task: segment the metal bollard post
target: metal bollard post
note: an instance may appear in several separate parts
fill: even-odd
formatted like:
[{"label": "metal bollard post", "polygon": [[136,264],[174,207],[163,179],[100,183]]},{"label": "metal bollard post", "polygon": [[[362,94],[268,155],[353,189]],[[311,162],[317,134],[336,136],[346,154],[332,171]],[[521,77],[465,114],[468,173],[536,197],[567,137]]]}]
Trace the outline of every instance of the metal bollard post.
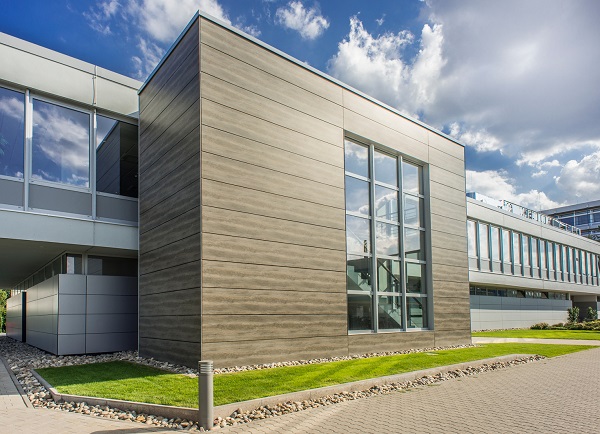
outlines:
[{"label": "metal bollard post", "polygon": [[211,430],[214,426],[213,409],[213,361],[199,361],[198,365],[199,397],[199,426],[207,430]]}]

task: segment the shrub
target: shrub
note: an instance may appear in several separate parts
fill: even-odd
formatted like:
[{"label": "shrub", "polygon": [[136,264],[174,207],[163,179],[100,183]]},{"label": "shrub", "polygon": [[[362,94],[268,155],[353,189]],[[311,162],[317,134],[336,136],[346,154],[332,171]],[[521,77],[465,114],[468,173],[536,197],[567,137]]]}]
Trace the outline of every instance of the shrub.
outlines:
[{"label": "shrub", "polygon": [[535,330],[545,330],[549,328],[549,324],[544,322],[540,323],[538,323],[531,326],[530,329]]},{"label": "shrub", "polygon": [[598,312],[590,306],[589,306],[587,310],[587,314],[584,320],[586,322],[598,320]]},{"label": "shrub", "polygon": [[567,308],[568,316],[568,323],[577,323],[579,319],[579,308],[577,307]]}]

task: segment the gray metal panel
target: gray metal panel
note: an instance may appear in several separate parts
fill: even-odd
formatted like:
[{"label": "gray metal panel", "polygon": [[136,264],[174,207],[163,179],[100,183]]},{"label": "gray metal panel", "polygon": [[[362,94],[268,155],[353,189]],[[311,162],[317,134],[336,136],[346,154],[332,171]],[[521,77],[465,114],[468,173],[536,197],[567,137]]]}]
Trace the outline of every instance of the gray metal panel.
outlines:
[{"label": "gray metal panel", "polygon": [[57,349],[57,334],[46,333],[30,330],[28,328],[26,333],[27,343],[28,344],[41,349],[49,352],[56,355]]},{"label": "gray metal panel", "polygon": [[87,295],[114,295],[125,296],[123,295],[137,296],[137,277],[115,276],[90,276],[86,276],[87,280]]},{"label": "gray metal panel", "polygon": [[138,202],[130,199],[104,196],[97,194],[97,207],[96,212],[98,218],[103,218],[126,221],[137,222],[138,220]]},{"label": "gray metal panel", "polygon": [[137,349],[137,342],[138,338],[137,332],[132,333],[117,333],[95,334],[86,334],[86,345],[85,352],[89,354],[94,353],[112,352],[121,351],[133,350]]},{"label": "gray metal panel", "polygon": [[137,314],[138,308],[138,296],[122,296],[100,295],[87,295],[87,315],[96,314]]},{"label": "gray metal panel", "polygon": [[58,301],[59,305],[59,311],[60,315],[86,314],[86,295],[63,294],[61,291]]},{"label": "gray metal panel", "polygon": [[57,353],[55,354],[61,355],[84,354],[85,350],[86,334],[78,334],[76,335],[59,335],[57,341]]},{"label": "gray metal panel", "polygon": [[23,341],[23,323],[25,312],[24,307],[26,292],[10,297],[7,301],[6,322],[6,335],[11,338],[19,341]]},{"label": "gray metal panel", "polygon": [[58,335],[84,334],[86,330],[86,314],[72,315],[62,315],[61,313],[58,317]]},{"label": "gray metal panel", "polygon": [[37,210],[47,210],[56,211],[64,213],[78,214],[88,216],[92,216],[92,197],[91,193],[75,191],[66,189],[56,188],[40,185],[30,184],[30,208]]},{"label": "gray metal panel", "polygon": [[67,294],[71,294],[86,295],[86,276],[82,275],[61,274],[57,277],[59,277],[59,281],[58,288],[60,295]]},{"label": "gray metal panel", "polygon": [[0,179],[0,204],[23,207],[24,205],[23,197],[24,191],[23,192],[24,183],[22,182],[5,179]]},{"label": "gray metal panel", "polygon": [[103,333],[137,332],[138,322],[137,314],[103,314],[99,315],[86,315],[86,331],[88,334]]}]

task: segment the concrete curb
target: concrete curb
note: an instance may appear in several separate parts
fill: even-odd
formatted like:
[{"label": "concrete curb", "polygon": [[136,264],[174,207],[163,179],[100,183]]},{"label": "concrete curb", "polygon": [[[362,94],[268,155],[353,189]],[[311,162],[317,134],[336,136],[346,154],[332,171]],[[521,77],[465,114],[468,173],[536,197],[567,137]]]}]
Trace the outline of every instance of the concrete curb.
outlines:
[{"label": "concrete curb", "polygon": [[551,339],[529,338],[508,338],[486,337],[472,337],[473,344],[496,343],[526,343],[545,344],[568,345],[579,345],[600,346],[600,340],[585,340],[563,339]]},{"label": "concrete curb", "polygon": [[[530,354],[516,354],[433,368],[401,374],[358,381],[331,386],[295,392],[218,406],[214,407],[214,417],[226,418],[239,409],[243,411],[250,411],[265,406],[273,406],[282,403],[317,399],[338,393],[360,391],[387,384],[411,381],[421,378],[457,370],[463,370],[470,367],[474,368],[499,362],[506,362],[533,356]],[[179,418],[198,422],[198,409],[151,404],[128,401],[65,394],[61,394],[39,375],[33,368],[32,373],[35,377],[51,394],[54,402],[85,402],[89,405],[109,406],[117,409],[132,411],[170,418]]]},{"label": "concrete curb", "polygon": [[198,409],[163,405],[136,402],[113,399],[99,398],[66,394],[61,394],[39,375],[33,368],[31,371],[34,376],[50,393],[55,402],[75,402],[77,403],[84,402],[89,405],[109,406],[113,408],[125,411],[134,411],[137,413],[144,413],[164,417],[171,419],[179,418],[194,421],[198,421]]},{"label": "concrete curb", "polygon": [[218,406],[214,407],[214,417],[226,418],[239,408],[243,411],[250,411],[263,406],[272,406],[286,402],[292,402],[308,400],[313,400],[338,393],[360,391],[387,384],[411,381],[424,377],[457,370],[461,370],[471,367],[477,367],[498,362],[504,362],[534,356],[530,354],[516,354],[451,365],[442,366],[423,370],[347,383],[285,394],[251,400]]},{"label": "concrete curb", "polygon": [[26,395],[25,392],[12,371],[8,363],[1,354],[0,356],[0,360],[4,365],[10,377],[21,397],[25,405],[29,408],[33,408],[33,406]]}]

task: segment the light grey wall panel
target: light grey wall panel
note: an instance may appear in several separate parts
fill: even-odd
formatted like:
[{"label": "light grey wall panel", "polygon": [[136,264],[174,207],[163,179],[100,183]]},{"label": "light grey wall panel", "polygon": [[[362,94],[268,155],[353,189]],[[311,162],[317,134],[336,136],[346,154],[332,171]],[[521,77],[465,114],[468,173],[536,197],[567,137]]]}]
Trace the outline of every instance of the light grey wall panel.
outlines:
[{"label": "light grey wall panel", "polygon": [[87,308],[86,312],[88,315],[101,314],[137,314],[137,301],[138,297],[133,295],[116,296],[106,295],[95,295],[87,294]]},{"label": "light grey wall panel", "polygon": [[87,280],[87,292],[88,296],[93,295],[120,296],[137,296],[137,277],[117,276],[90,276],[85,276]]},{"label": "light grey wall panel", "polygon": [[58,318],[58,334],[61,335],[82,334],[85,335],[86,327],[86,316],[84,311],[80,315],[72,314],[64,315],[59,313]]},{"label": "light grey wall panel", "polygon": [[85,354],[85,346],[86,336],[83,332],[82,334],[64,334],[58,335],[57,342],[57,354],[62,355],[66,355]]},{"label": "light grey wall panel", "polygon": [[24,330],[23,323],[25,318],[25,314],[26,292],[10,297],[7,301],[6,324],[6,335],[9,337],[18,341],[23,341],[23,337]]},{"label": "light grey wall panel", "polygon": [[6,204],[6,205],[22,207],[24,206],[23,200],[23,196],[24,192],[23,189],[24,183],[22,182],[5,179],[0,179],[0,204]]},{"label": "light grey wall panel", "polygon": [[47,210],[91,216],[92,212],[92,197],[91,193],[82,192],[31,184],[30,187],[30,193],[29,204],[31,209],[38,210]]},{"label": "light grey wall panel", "polygon": [[138,222],[138,201],[123,198],[111,197],[101,195],[97,195],[97,209],[96,209],[98,218],[103,218],[115,220],[120,220],[134,222]]}]

